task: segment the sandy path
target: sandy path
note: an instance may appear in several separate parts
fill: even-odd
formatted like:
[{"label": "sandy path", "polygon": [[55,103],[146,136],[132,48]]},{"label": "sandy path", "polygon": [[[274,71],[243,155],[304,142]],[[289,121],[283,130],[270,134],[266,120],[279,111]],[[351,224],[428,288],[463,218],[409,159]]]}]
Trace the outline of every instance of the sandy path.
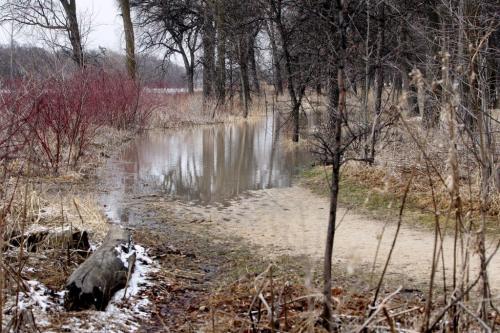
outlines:
[{"label": "sandy path", "polygon": [[[243,237],[259,245],[267,247],[276,254],[290,251],[295,254],[304,254],[319,258],[323,255],[328,212],[328,201],[299,186],[290,188],[274,189],[253,192],[250,197],[234,202],[230,207],[189,207],[194,212],[211,220],[220,232]],[[337,260],[343,261],[351,267],[370,267],[374,258],[381,233],[386,225],[381,244],[378,258],[378,267],[382,264],[390,248],[396,227],[395,223],[386,223],[341,210],[340,216],[346,215],[337,230],[334,248],[334,254]],[[403,226],[391,262],[389,274],[402,274],[420,283],[429,279],[434,237],[431,232]],[[489,270],[492,288],[500,291],[500,255],[496,255],[492,260]],[[451,276],[453,242],[451,237],[446,237],[444,244],[444,251],[447,276]],[[479,259],[474,256],[473,261],[475,266]]]}]

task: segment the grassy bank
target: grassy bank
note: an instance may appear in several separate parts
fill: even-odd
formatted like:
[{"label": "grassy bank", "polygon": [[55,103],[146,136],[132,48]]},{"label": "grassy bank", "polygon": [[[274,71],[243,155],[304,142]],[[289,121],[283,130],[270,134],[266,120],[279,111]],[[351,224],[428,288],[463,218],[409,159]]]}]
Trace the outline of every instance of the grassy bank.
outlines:
[{"label": "grassy bank", "polygon": [[[403,197],[403,189],[406,184],[407,179],[391,179],[380,168],[356,165],[347,165],[342,168],[339,195],[340,204],[344,207],[369,216],[376,219],[397,221]],[[404,222],[417,227],[423,227],[430,230],[434,228],[435,216],[432,206],[432,196],[419,185],[418,180],[411,186],[406,202],[404,212]],[[331,168],[321,166],[315,166],[303,170],[299,177],[300,183],[321,196],[329,196],[329,182],[331,175]],[[438,201],[438,211],[441,216],[440,221],[442,226],[451,227],[454,220],[445,218],[448,210],[445,193],[441,193],[437,195]],[[497,215],[490,215],[485,219],[488,232],[493,235],[500,235],[500,228]],[[477,218],[479,212],[473,211],[469,216]]]}]

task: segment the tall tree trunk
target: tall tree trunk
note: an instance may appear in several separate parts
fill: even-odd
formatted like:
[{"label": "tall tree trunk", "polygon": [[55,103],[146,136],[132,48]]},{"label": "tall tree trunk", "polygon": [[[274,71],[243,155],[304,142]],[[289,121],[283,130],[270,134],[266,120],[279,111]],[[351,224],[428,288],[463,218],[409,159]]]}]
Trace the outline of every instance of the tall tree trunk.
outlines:
[{"label": "tall tree trunk", "polygon": [[276,18],[275,18],[278,30],[280,34],[284,58],[285,60],[285,67],[287,78],[287,85],[290,99],[292,103],[292,113],[293,127],[292,142],[299,142],[299,117],[300,113],[301,99],[298,95],[297,87],[295,85],[295,78],[293,74],[292,67],[292,57],[290,53],[288,42],[288,36],[282,21],[281,12],[281,2],[276,3],[275,1],[272,1],[273,10],[276,14]]},{"label": "tall tree trunk", "polygon": [[277,95],[283,95],[283,82],[281,74],[281,69],[279,51],[277,46],[275,33],[273,24],[272,20],[266,24],[266,29],[270,40],[272,57],[273,71],[273,78],[275,89]]},{"label": "tall tree trunk", "polygon": [[500,108],[500,28],[497,28],[496,30],[489,39],[489,48],[491,51],[488,55],[488,61],[491,72],[491,76],[489,84],[489,88],[491,99],[490,108]]},{"label": "tall tree trunk", "polygon": [[[434,104],[428,90],[419,85],[418,90],[419,107],[422,114],[423,125],[427,128],[435,128],[439,123],[440,108],[436,108]],[[439,61],[436,61],[441,50],[440,47],[441,42],[433,42],[431,45],[431,53],[427,60],[426,64],[425,77],[432,82],[434,78],[440,77],[441,70]],[[435,2],[432,7],[432,10],[429,15],[430,28],[430,34],[438,35],[441,29],[440,6]]]},{"label": "tall tree trunk", "polygon": [[230,105],[230,109],[233,109],[234,107],[234,93],[235,95],[234,88],[234,74],[233,76],[234,70],[234,66],[232,57],[229,57],[228,61],[229,63],[228,77],[229,83],[229,95]]},{"label": "tall tree trunk", "polygon": [[183,59],[185,70],[187,89],[189,94],[193,94],[194,92],[194,64],[190,62],[186,54],[185,54],[183,50],[181,54]]},{"label": "tall tree trunk", "polygon": [[126,60],[127,70],[130,77],[135,81],[136,75],[136,69],[135,48],[135,44],[134,31],[130,11],[130,5],[129,0],[119,0],[120,7],[121,9],[124,28],[126,48]]},{"label": "tall tree trunk", "polygon": [[[340,167],[342,160],[342,121],[346,111],[345,63],[347,44],[347,11],[345,0],[336,0],[337,21],[337,25],[331,25],[337,27],[340,34],[339,43],[337,50],[337,83],[333,77],[330,78],[329,109],[329,128],[333,139],[332,146],[332,170],[330,202],[327,238],[325,248],[323,280],[324,286],[323,292],[324,298],[324,307],[322,316],[325,327],[329,332],[333,332],[335,327],[333,322],[332,297],[331,293],[332,287],[332,270],[333,248],[335,236],[336,221],[340,175]],[[332,20],[336,19],[332,16]]]},{"label": "tall tree trunk", "polygon": [[382,53],[384,49],[385,33],[385,5],[383,0],[378,3],[378,12],[377,14],[378,18],[377,41],[377,51],[375,61],[375,117],[381,114],[382,108],[382,95],[384,88],[384,68],[382,62]]},{"label": "tall tree trunk", "polygon": [[[370,17],[371,15],[370,0],[366,0],[366,4],[367,28],[365,44],[365,76],[364,83],[363,110],[363,123],[365,128],[368,129],[369,127],[369,115],[368,104],[370,85],[370,56],[371,52],[370,47],[370,32],[371,22]],[[365,148],[365,155],[368,156],[368,149]],[[364,139],[367,140],[367,134]]]},{"label": "tall tree trunk", "polygon": [[67,33],[72,47],[72,59],[81,67],[85,67],[85,62],[82,44],[81,35],[78,22],[76,8],[76,0],[60,0],[61,3],[64,9],[68,25]]},{"label": "tall tree trunk", "polygon": [[204,9],[204,13],[202,31],[202,37],[203,59],[202,63],[203,69],[203,92],[204,102],[214,97],[215,90],[215,77],[216,73],[215,66],[215,38],[216,40],[215,30],[213,24],[213,9],[208,3]]},{"label": "tall tree trunk", "polygon": [[385,5],[383,0],[378,3],[378,14],[377,12],[378,19],[377,42],[377,46],[375,64],[375,102],[374,117],[372,126],[371,143],[371,152],[370,159],[373,163],[375,156],[375,145],[377,138],[377,129],[382,109],[382,98],[384,83],[384,74],[382,60],[383,55],[382,54],[384,46],[385,36]]},{"label": "tall tree trunk", "polygon": [[216,88],[217,102],[220,106],[225,103],[226,74],[226,39],[225,24],[224,1],[218,1],[216,11],[217,44],[217,66],[216,71],[217,79]]},{"label": "tall tree trunk", "polygon": [[244,118],[247,118],[249,109],[250,97],[249,81],[248,68],[248,59],[247,40],[244,35],[240,40],[238,44],[239,57],[240,75],[241,94],[242,98],[243,109],[244,113],[243,114]]},{"label": "tall tree trunk", "polygon": [[[258,75],[258,70],[255,51],[256,33],[254,33],[250,35],[248,45],[248,56],[249,62],[250,72],[252,79],[252,85],[255,92],[255,93],[260,94],[260,87]],[[258,34],[258,29],[257,32]]]},{"label": "tall tree trunk", "polygon": [[[401,60],[400,65],[401,71],[402,93],[403,103],[406,105],[407,115],[411,117],[420,115],[419,114],[417,96],[417,90],[415,85],[410,81],[409,74],[411,72],[410,59],[408,59],[408,56],[402,56],[400,53],[399,57]],[[400,23],[401,25],[400,33],[398,35],[398,50],[408,50],[408,31],[405,25],[406,24],[404,21]]]}]

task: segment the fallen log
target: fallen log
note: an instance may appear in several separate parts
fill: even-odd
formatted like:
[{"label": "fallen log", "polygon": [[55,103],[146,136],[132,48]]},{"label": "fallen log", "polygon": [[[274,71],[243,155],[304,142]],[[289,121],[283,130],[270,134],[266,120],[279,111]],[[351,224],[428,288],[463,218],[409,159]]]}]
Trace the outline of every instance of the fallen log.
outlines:
[{"label": "fallen log", "polygon": [[130,233],[126,230],[114,224],[110,229],[101,246],[71,274],[66,283],[66,293],[64,299],[64,307],[70,311],[89,309],[104,310],[114,293],[122,288],[126,287],[128,276],[132,271],[135,260],[135,251],[131,245],[131,240]]},{"label": "fallen log", "polygon": [[24,235],[19,232],[13,232],[8,242],[11,246],[21,246],[21,242],[25,245],[28,251],[32,252],[36,252],[40,249],[66,249],[75,250],[83,252],[88,252],[90,249],[90,245],[88,237],[88,233],[84,230],[82,231],[76,228],[65,228],[61,229],[57,228],[53,230],[43,227],[25,232]]}]

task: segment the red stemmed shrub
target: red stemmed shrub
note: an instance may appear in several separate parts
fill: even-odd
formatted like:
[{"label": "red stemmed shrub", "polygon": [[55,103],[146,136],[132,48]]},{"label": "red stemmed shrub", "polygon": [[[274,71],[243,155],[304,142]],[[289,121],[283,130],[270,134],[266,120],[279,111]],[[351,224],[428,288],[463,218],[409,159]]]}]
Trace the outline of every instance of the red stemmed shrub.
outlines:
[{"label": "red stemmed shrub", "polygon": [[4,90],[0,102],[0,155],[7,155],[25,143],[30,147],[30,157],[41,166],[55,173],[59,172],[62,166],[75,166],[80,158],[85,154],[99,127],[104,126],[111,126],[121,129],[139,128],[145,126],[153,107],[152,103],[135,81],[129,79],[126,74],[116,71],[106,71],[93,68],[86,69],[65,75],[54,75],[47,78],[26,80],[10,85],[8,89]]},{"label": "red stemmed shrub", "polygon": [[32,83],[27,81],[22,84],[19,82],[11,82],[8,89],[4,87],[0,89],[0,161],[4,161],[10,159],[15,158],[17,152],[23,149],[27,141],[26,125],[33,112],[30,104],[31,98],[31,89]]}]

